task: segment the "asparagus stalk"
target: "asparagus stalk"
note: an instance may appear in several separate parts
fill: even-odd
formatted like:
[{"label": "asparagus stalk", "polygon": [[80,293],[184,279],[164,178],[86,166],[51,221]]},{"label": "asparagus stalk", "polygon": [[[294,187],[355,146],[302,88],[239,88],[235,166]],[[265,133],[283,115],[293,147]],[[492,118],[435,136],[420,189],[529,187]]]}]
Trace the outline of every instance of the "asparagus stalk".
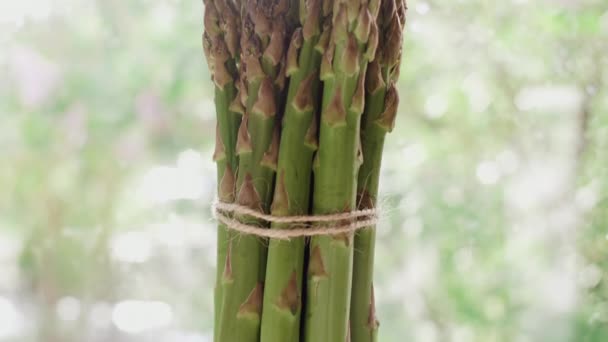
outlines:
[{"label": "asparagus stalk", "polygon": [[[379,178],[385,135],[393,129],[398,103],[398,96],[394,83],[398,75],[401,56],[402,32],[404,26],[406,5],[404,0],[382,0],[378,22],[383,39],[379,44],[375,59],[368,65],[366,87],[366,105],[362,120],[361,136],[364,161],[359,172],[357,193],[359,209],[367,209],[375,207],[377,202]],[[375,307],[373,289],[373,273],[375,230],[373,226],[358,231],[355,238],[355,244],[350,321],[351,335],[351,342],[371,342],[377,340],[378,322],[375,315]]]},{"label": "asparagus stalk", "polygon": [[[272,193],[278,148],[278,132],[275,128],[275,120],[281,91],[284,85],[285,75],[282,71],[286,29],[285,21],[289,8],[286,0],[259,0],[249,2],[243,7],[241,15],[242,22],[241,43],[242,52],[241,93],[240,100],[245,109],[244,116],[239,129],[236,148],[239,159],[239,166],[237,180],[237,203],[259,211],[268,212]],[[222,295],[222,308],[219,326],[219,342],[255,342],[259,341],[264,275],[266,259],[265,241],[254,236],[242,235],[231,230],[228,235],[229,242],[222,279],[224,287]],[[250,217],[238,217],[244,223],[261,225],[265,224]]]},{"label": "asparagus stalk", "polygon": [[[310,189],[312,175],[311,171],[313,155],[317,145],[317,124],[315,110],[318,106],[316,94],[319,88],[318,72],[321,55],[316,47],[321,33],[321,0],[301,0],[299,10],[301,27],[294,32],[287,54],[287,75],[289,79],[289,85],[284,116],[282,120],[282,128],[277,170],[277,178],[271,211],[274,216],[304,215],[309,213]],[[298,341],[300,334],[301,301],[305,238],[296,238],[289,241],[271,240],[269,244],[261,330],[261,340],[268,342]],[[272,224],[273,229],[287,228],[281,224]],[[329,28],[323,34],[329,37]]]},{"label": "asparagus stalk", "polygon": [[[315,179],[313,199],[313,214],[329,214],[355,210],[357,175],[361,160],[359,133],[361,116],[364,105],[364,82],[367,63],[375,54],[378,37],[376,22],[379,0],[334,0],[333,5],[331,38],[322,58],[320,77],[324,83],[319,139],[319,146],[313,166]],[[318,236],[311,239],[309,256],[305,330],[305,340],[310,342],[325,341],[347,342],[353,255],[353,233],[334,236]],[[324,1],[324,7],[330,7],[330,1]]]},{"label": "asparagus stalk", "polygon": [[[221,201],[228,202],[234,202],[235,186],[235,172],[237,165],[237,159],[235,147],[237,133],[240,122],[240,116],[235,112],[230,110],[229,106],[236,96],[235,80],[236,68],[239,53],[238,49],[239,19],[238,11],[228,1],[219,1],[205,0],[205,11],[204,20],[205,32],[203,38],[203,45],[215,86],[215,102],[217,122],[216,144],[214,158],[217,164],[218,196]],[[214,330],[217,331],[221,309],[221,301],[223,288],[220,282],[223,271],[228,240],[226,227],[222,224],[218,224],[217,237],[217,269],[214,299]]]}]

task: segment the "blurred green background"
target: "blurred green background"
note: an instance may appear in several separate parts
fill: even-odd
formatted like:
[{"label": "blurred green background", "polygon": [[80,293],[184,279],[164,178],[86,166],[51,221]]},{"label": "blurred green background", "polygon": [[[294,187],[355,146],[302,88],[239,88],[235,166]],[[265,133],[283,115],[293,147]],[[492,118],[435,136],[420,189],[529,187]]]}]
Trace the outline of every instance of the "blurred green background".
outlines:
[{"label": "blurred green background", "polygon": [[[410,2],[400,89],[401,103],[397,127],[387,140],[381,186],[385,218],[379,228],[375,284],[382,342],[608,341],[608,95],[608,3],[604,0],[423,0]],[[201,48],[202,1],[154,0],[24,0],[0,2],[0,341],[97,342],[114,341],[211,342],[215,228],[208,211],[215,189],[215,167],[211,159],[215,123],[211,84]]]}]

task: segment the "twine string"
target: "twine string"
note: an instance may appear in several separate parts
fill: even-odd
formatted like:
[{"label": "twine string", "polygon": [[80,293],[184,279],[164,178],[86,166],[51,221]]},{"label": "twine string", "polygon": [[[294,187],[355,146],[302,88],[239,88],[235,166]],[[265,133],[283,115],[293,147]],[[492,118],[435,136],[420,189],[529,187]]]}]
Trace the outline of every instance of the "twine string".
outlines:
[{"label": "twine string", "polygon": [[[324,215],[272,216],[238,204],[215,201],[212,207],[213,216],[220,222],[226,225],[228,229],[234,230],[246,234],[282,240],[288,240],[292,238],[317,236],[322,235],[334,235],[353,232],[366,227],[374,227],[378,221],[378,216],[376,208],[357,210],[348,212]],[[245,223],[231,217],[233,215],[247,215],[257,219],[271,223],[289,224],[292,227],[277,229],[271,229],[250,224]],[[347,220],[351,222],[330,224],[331,222],[342,221]],[[317,223],[327,223],[323,225],[314,225]]]}]

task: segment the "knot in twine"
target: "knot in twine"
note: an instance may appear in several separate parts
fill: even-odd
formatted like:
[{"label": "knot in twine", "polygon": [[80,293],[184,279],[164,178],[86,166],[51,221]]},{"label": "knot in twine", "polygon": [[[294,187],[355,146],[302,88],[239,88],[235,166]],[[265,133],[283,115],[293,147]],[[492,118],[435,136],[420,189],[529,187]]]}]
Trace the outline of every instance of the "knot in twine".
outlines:
[{"label": "knot in twine", "polygon": [[[358,210],[348,212],[324,215],[275,216],[266,214],[248,207],[233,203],[227,203],[216,200],[213,204],[212,211],[214,218],[228,227],[226,228],[246,234],[282,240],[288,240],[292,238],[317,236],[322,235],[336,235],[346,233],[353,233],[362,228],[375,226],[378,221],[378,213],[375,208]],[[286,224],[290,227],[283,228],[271,229],[257,225],[247,224],[231,217],[229,217],[235,215],[246,215],[270,223],[277,223]],[[317,223],[327,223],[324,225],[317,225]]]}]

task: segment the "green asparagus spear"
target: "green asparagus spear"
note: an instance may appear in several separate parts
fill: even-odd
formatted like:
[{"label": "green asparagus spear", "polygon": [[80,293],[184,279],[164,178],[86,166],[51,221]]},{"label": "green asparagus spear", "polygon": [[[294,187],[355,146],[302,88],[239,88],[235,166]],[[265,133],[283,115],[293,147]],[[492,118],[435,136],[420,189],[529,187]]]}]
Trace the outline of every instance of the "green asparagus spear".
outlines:
[{"label": "green asparagus spear", "polygon": [[[377,202],[379,178],[385,135],[393,129],[398,103],[398,96],[394,83],[398,75],[401,56],[402,36],[406,9],[404,0],[382,0],[378,22],[383,39],[379,44],[375,59],[368,65],[366,87],[366,105],[362,120],[361,136],[364,161],[359,172],[357,193],[359,209],[375,208]],[[373,288],[373,271],[375,232],[374,226],[357,231],[355,243],[350,321],[352,342],[371,342],[377,339],[378,322],[376,318]]]},{"label": "green asparagus spear", "polygon": [[[287,73],[289,84],[285,111],[283,119],[277,170],[278,174],[271,211],[274,216],[305,215],[309,213],[310,189],[312,174],[312,158],[317,145],[317,123],[315,111],[318,107],[317,94],[319,86],[318,71],[320,63],[320,52],[315,47],[321,34],[321,0],[301,0],[299,8],[301,26],[292,37],[287,56]],[[269,342],[298,341],[300,334],[301,301],[305,238],[296,238],[289,241],[271,240],[269,245],[261,333],[261,340]],[[281,224],[272,224],[273,229],[286,228]],[[329,29],[324,34],[329,35]]]},{"label": "green asparagus spear", "polygon": [[[324,11],[332,10],[332,34],[322,59],[320,76],[323,81],[323,93],[320,123],[319,144],[313,167],[315,180],[313,199],[313,213],[321,215],[353,211],[356,206],[357,173],[361,163],[360,138],[360,121],[364,105],[364,80],[368,61],[374,56],[378,38],[376,19],[379,0],[369,2],[365,0],[336,0],[331,3],[324,0]],[[305,331],[305,340],[309,342],[326,341],[347,341],[353,256],[353,233],[334,236],[319,236],[311,238],[308,272]]]},{"label": "green asparagus spear", "polygon": [[[237,133],[240,122],[240,115],[229,109],[230,103],[235,100],[236,90],[234,81],[237,77],[236,70],[239,55],[238,42],[240,17],[238,11],[228,1],[217,1],[205,0],[205,13],[204,17],[205,31],[203,38],[203,45],[215,86],[215,102],[217,122],[216,147],[213,159],[217,162],[218,196],[221,201],[233,203],[235,195],[235,171],[238,163],[235,146]],[[218,224],[217,237],[217,268],[214,307],[214,328],[217,332],[221,308],[221,300],[223,289],[221,282],[228,241],[226,227],[222,224]]]}]

